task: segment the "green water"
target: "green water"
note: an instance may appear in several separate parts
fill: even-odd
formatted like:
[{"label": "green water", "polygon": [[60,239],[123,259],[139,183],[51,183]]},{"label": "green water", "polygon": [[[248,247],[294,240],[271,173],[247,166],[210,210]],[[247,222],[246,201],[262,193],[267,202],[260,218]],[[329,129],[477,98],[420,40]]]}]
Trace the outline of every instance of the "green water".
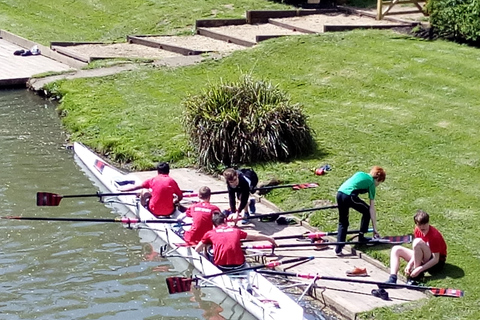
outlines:
[{"label": "green water", "polygon": [[[159,245],[152,232],[145,230],[132,230],[115,223],[49,222],[1,219],[0,224],[0,235],[2,242],[0,253],[0,319],[214,319],[253,319],[218,289],[202,289],[199,295],[188,293],[169,295],[166,289],[165,278],[169,276],[190,275],[189,267],[180,259],[164,259],[154,253]],[[37,191],[58,193],[63,195],[96,193],[97,189],[74,161],[73,152],[65,147],[67,136],[63,131],[53,104],[25,90],[0,91],[0,216],[20,216],[90,218],[110,218],[122,213],[113,208],[101,203],[95,198],[64,198],[58,207],[37,207],[35,200]]]}]

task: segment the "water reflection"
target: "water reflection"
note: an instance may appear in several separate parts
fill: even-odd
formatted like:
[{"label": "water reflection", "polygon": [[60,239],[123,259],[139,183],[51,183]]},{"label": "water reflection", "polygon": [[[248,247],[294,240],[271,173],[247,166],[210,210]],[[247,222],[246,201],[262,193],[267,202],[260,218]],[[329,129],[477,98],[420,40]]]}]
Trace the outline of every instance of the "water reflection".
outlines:
[{"label": "water reflection", "polygon": [[[149,230],[131,230],[113,223],[56,222],[16,220],[0,220],[2,243],[0,258],[1,291],[0,300],[0,319],[104,319],[205,319],[217,316],[229,319],[253,319],[218,289],[202,289],[202,298],[189,293],[169,295],[166,289],[165,277],[191,273],[185,262],[159,257],[156,253],[155,235]],[[13,215],[46,217],[109,218],[118,214],[114,206],[107,207],[95,198],[64,198],[58,207],[36,207],[35,196],[38,191],[66,194],[93,194],[98,190],[73,161],[73,152],[64,147],[67,136],[63,131],[53,104],[25,90],[0,91],[0,188],[0,216]]]}]

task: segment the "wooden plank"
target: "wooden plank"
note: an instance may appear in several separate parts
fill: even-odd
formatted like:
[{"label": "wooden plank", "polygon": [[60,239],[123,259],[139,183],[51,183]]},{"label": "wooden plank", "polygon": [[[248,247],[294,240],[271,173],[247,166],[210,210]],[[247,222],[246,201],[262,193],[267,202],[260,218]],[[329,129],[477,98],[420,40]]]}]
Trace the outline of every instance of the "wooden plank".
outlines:
[{"label": "wooden plank", "polygon": [[277,21],[269,18],[268,23],[284,28],[294,31],[310,34],[314,34],[317,33],[316,31],[294,26],[294,25],[283,22]]},{"label": "wooden plank", "polygon": [[128,42],[132,43],[160,49],[177,53],[188,56],[189,55],[199,55],[210,51],[200,51],[173,45],[149,40],[139,36],[127,36]]},{"label": "wooden plank", "polygon": [[360,29],[387,29],[403,27],[409,26],[405,24],[401,24],[379,25],[326,25],[325,23],[324,28],[324,32],[333,32],[346,31]]},{"label": "wooden plank", "polygon": [[196,20],[195,27],[195,29],[201,28],[216,27],[231,25],[237,25],[246,24],[248,20],[244,19],[199,19],[201,20]]},{"label": "wooden plank", "polygon": [[92,61],[90,57],[82,55],[76,52],[65,47],[62,47],[52,46],[52,49],[64,55],[83,62],[88,63]]},{"label": "wooden plank", "polygon": [[302,9],[300,10],[251,10],[247,11],[246,16],[247,23],[252,24],[267,23],[269,19],[274,18],[284,18],[317,14],[333,12],[339,11],[335,9]]},{"label": "wooden plank", "polygon": [[256,43],[241,39],[230,36],[216,32],[204,28],[200,28],[198,29],[197,30],[197,34],[216,39],[240,45],[247,47],[251,47],[255,45]]}]

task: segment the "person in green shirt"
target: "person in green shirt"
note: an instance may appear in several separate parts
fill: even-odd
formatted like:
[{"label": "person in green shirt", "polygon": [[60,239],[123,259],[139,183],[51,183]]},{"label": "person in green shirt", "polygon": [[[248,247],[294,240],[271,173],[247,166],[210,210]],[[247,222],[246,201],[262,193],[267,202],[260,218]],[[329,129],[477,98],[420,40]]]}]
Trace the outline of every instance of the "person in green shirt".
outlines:
[{"label": "person in green shirt", "polygon": [[[364,235],[368,230],[371,218],[373,229],[374,237],[379,237],[377,226],[375,205],[376,187],[381,183],[385,181],[386,175],[384,169],[378,166],[374,166],[369,173],[361,172],[357,172],[347,180],[339,187],[336,198],[338,207],[339,215],[337,242],[345,242],[349,223],[349,210],[351,207],[362,214],[359,237],[359,241],[363,242],[369,241]],[[343,245],[337,245],[335,249],[335,254],[341,257]],[[359,194],[364,194],[368,192],[369,204],[359,198]]]}]

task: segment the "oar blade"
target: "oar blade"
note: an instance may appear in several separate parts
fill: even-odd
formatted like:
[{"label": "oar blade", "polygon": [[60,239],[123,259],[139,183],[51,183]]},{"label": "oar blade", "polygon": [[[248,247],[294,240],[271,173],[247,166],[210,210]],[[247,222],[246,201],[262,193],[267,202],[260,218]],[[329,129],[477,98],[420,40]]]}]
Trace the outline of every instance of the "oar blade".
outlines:
[{"label": "oar blade", "polygon": [[193,280],[191,278],[179,277],[168,277],[167,279],[166,277],[166,282],[169,294],[187,292],[191,290],[191,285]]},{"label": "oar blade", "polygon": [[37,198],[36,200],[37,206],[57,206],[59,205],[62,198],[62,196],[57,194],[45,192],[37,192]]},{"label": "oar blade", "polygon": [[304,183],[302,184],[298,184],[293,186],[292,189],[297,190],[309,188],[315,188],[319,186],[318,183]]},{"label": "oar blade", "polygon": [[429,291],[435,296],[439,296],[458,297],[462,297],[464,296],[464,292],[463,290],[447,288],[431,288]]}]

